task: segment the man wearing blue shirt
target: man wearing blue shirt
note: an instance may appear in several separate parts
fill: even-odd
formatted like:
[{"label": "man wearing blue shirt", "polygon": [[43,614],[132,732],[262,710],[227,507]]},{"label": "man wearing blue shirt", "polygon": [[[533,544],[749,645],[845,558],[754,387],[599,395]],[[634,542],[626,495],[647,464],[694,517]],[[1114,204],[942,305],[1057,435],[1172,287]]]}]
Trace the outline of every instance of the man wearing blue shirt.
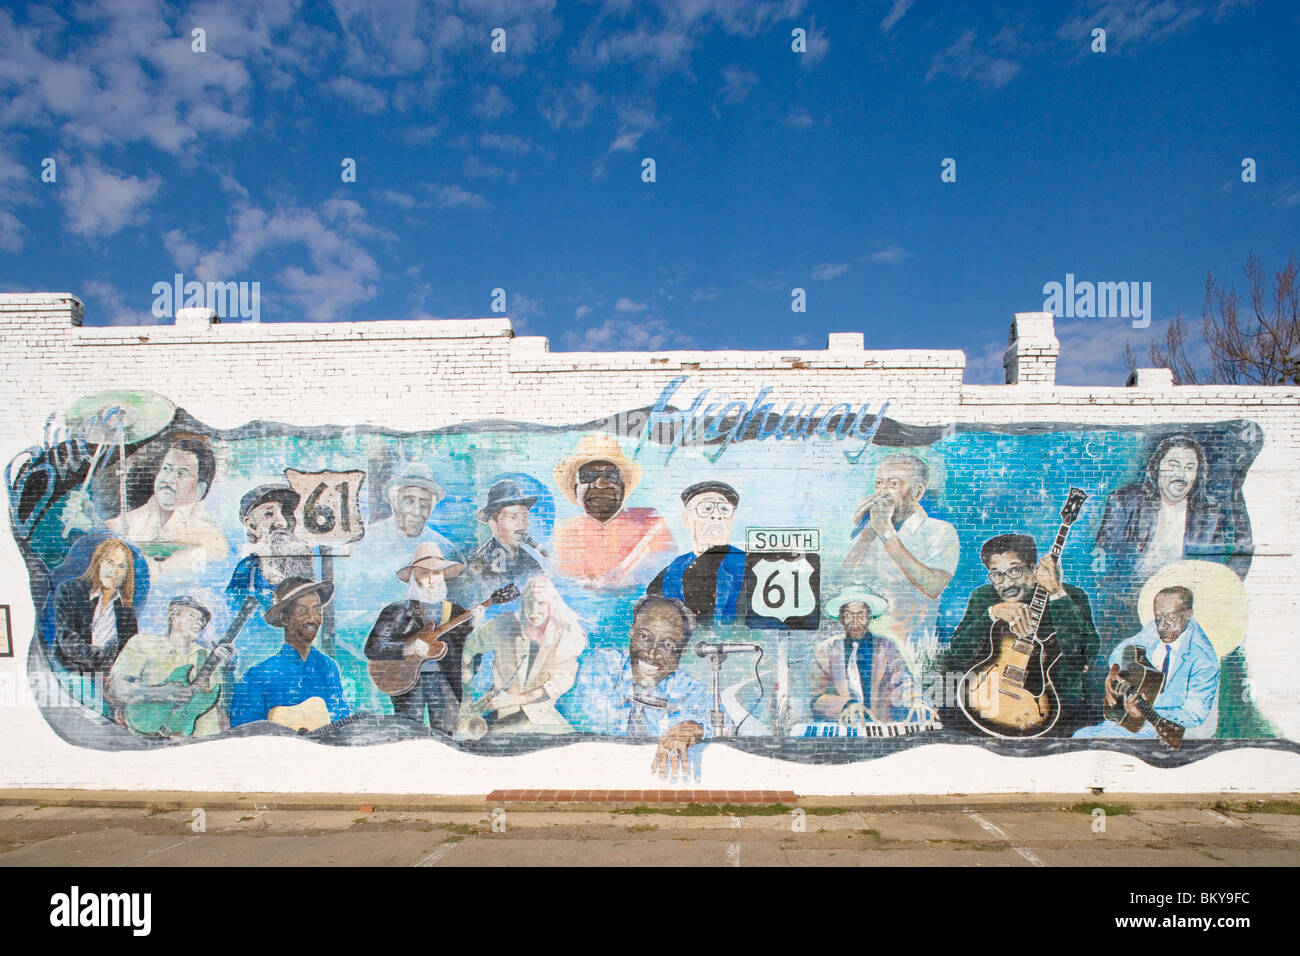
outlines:
[{"label": "man wearing blue shirt", "polygon": [[584,665],[574,693],[581,709],[575,720],[582,730],[603,734],[636,737],[659,737],[659,745],[651,769],[666,777],[671,765],[675,773],[686,774],[689,748],[706,736],[712,699],[710,690],[679,669],[680,659],[691,638],[695,623],[693,616],[681,601],[659,595],[646,595],[635,604],[627,653],[607,648],[594,652]]},{"label": "man wearing blue shirt", "polygon": [[285,630],[285,644],[276,655],[250,668],[236,689],[232,703],[231,726],[267,719],[271,708],[295,706],[315,697],[322,699],[333,722],[350,716],[350,708],[343,695],[339,670],[334,661],[311,646],[322,623],[322,607],[332,599],[334,587],[328,582],[317,583],[303,577],[289,577],[275,588],[275,603],[263,614],[268,624]]},{"label": "man wearing blue shirt", "polygon": [[719,481],[705,481],[690,486],[682,492],[683,524],[691,536],[692,550],[677,557],[655,577],[647,588],[647,594],[657,594],[680,601],[691,611],[701,626],[734,623],[738,616],[743,619],[747,602],[745,590],[745,552],[729,544],[732,527],[740,495],[730,484]]},{"label": "man wearing blue shirt", "polygon": [[[1213,737],[1217,727],[1219,660],[1217,652],[1201,627],[1193,618],[1193,593],[1185,587],[1169,587],[1157,592],[1153,602],[1153,619],[1137,634],[1118,645],[1110,656],[1111,672],[1105,683],[1106,705],[1113,707],[1120,701],[1114,684],[1127,647],[1136,645],[1144,651],[1149,662],[1165,675],[1161,689],[1152,704],[1156,714],[1186,729],[1186,738],[1193,739]],[[1134,734],[1115,721],[1106,719],[1103,723],[1079,729],[1073,736],[1079,738],[1151,739],[1157,736],[1155,726],[1145,721],[1140,730]],[[1143,717],[1135,704],[1126,699],[1124,708],[1132,717]]]}]

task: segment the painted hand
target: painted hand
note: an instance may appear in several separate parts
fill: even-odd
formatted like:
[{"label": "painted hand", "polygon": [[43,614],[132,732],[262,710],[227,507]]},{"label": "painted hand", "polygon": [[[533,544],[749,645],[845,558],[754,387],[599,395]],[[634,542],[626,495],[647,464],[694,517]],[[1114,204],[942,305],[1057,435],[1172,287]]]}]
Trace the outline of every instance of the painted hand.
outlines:
[{"label": "painted hand", "polygon": [[1031,630],[1029,618],[1029,605],[1017,602],[1004,602],[991,606],[990,614],[994,620],[1001,620],[1006,622],[1017,637],[1028,637]]},{"label": "painted hand", "polygon": [[863,726],[870,718],[862,703],[854,701],[847,704],[841,712],[838,719],[839,724],[845,726]]},{"label": "painted hand", "polygon": [[1059,568],[1055,560],[1050,555],[1043,558],[1038,564],[1035,570],[1035,581],[1046,591],[1049,596],[1057,593],[1063,588]]},{"label": "painted hand", "polygon": [[895,504],[892,498],[886,497],[880,497],[873,503],[870,509],[870,528],[879,536],[883,536],[893,528],[892,520],[895,510]]},{"label": "painted hand", "polygon": [[662,778],[667,778],[671,769],[673,777],[686,778],[689,764],[688,755],[689,748],[703,738],[704,731],[702,726],[694,721],[684,721],[673,726],[662,736],[651,767],[652,773],[656,773]]},{"label": "painted hand", "polygon": [[415,656],[422,657],[427,656],[429,649],[429,645],[424,640],[418,639],[409,643],[406,647],[403,652],[405,656]]}]

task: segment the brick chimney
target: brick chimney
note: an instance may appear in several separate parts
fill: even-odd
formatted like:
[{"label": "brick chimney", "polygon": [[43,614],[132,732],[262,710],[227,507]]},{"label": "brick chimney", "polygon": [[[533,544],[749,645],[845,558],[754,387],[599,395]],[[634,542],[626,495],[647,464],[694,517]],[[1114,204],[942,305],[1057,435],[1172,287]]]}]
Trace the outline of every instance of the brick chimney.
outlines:
[{"label": "brick chimney", "polygon": [[1055,385],[1056,362],[1061,348],[1054,332],[1054,318],[1051,312],[1026,312],[1014,314],[1010,327],[1009,344],[1004,354],[1005,383],[1013,384]]}]

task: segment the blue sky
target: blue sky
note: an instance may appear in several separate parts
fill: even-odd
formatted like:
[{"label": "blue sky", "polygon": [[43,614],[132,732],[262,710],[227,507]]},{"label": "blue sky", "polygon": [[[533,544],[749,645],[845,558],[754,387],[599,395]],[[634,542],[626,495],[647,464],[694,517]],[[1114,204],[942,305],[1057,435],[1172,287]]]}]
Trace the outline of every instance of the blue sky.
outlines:
[{"label": "blue sky", "polygon": [[[1245,287],[1241,268],[1252,251],[1274,272],[1300,247],[1299,3],[1210,0],[1005,4],[878,0],[683,0],[678,3],[481,1],[450,3],[254,0],[177,4],[92,0],[68,5],[6,4],[0,20],[0,290],[71,290],[87,302],[87,325],[152,323],[153,283],[173,278],[260,282],[262,322],[491,316],[492,289],[502,287],[518,333],[550,336],[553,349],[823,349],[828,331],[864,331],[868,348],[963,348],[969,382],[999,382],[1010,313],[1042,308],[1044,283],[1066,279],[1151,282],[1153,324],[1141,331],[1124,319],[1058,319],[1062,384],[1123,384],[1125,342],[1141,352],[1177,311],[1199,318],[1207,271]],[[956,159],[957,182],[940,182],[943,158]],[[1094,27],[1106,28],[1106,53],[1090,52]],[[356,183],[340,181],[344,157],[357,160]],[[806,289],[807,312],[790,311],[793,288]],[[1242,158],[1256,160],[1256,182],[1241,182]],[[493,29],[505,29],[506,53],[491,52]],[[806,31],[806,53],[791,51],[793,29]],[[644,158],[654,158],[656,182],[641,181]],[[44,158],[55,159],[56,181],[41,181]],[[193,29],[204,29],[206,52],[193,51]]]}]

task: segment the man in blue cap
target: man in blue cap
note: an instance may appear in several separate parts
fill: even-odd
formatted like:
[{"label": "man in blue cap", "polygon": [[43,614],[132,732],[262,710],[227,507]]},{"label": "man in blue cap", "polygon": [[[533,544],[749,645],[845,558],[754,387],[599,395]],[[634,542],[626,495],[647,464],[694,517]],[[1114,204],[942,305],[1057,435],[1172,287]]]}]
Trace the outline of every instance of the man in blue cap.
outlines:
[{"label": "man in blue cap", "polygon": [[692,612],[700,625],[734,623],[738,615],[743,615],[745,603],[745,552],[728,544],[740,495],[731,485],[720,481],[704,481],[688,487],[680,494],[684,505],[682,522],[691,536],[692,550],[677,557],[653,579],[647,589],[647,594],[660,594],[683,602]]}]

